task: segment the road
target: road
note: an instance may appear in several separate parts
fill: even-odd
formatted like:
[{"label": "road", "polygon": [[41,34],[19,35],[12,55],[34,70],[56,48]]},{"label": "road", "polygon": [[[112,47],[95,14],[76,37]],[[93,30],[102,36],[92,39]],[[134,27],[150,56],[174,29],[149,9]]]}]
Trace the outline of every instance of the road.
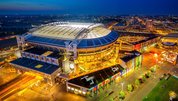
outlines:
[{"label": "road", "polygon": [[30,81],[35,78],[34,76],[30,76],[23,74],[25,75],[20,76],[8,83],[6,84],[8,85],[5,84],[1,86],[0,95],[0,99],[3,100],[14,94],[19,91],[23,89],[27,86],[26,84]]},{"label": "road", "polygon": [[174,75],[175,73],[174,71],[175,69],[178,70],[178,68],[176,68],[171,64],[167,62],[163,62],[165,63],[158,65],[160,66],[160,70],[159,68],[156,72],[151,78],[147,79],[145,83],[144,83],[137,89],[133,92],[128,95],[127,95],[126,99],[123,100],[125,101],[142,101],[143,98],[146,97],[157,84],[159,82],[159,78],[165,73],[170,73]]}]

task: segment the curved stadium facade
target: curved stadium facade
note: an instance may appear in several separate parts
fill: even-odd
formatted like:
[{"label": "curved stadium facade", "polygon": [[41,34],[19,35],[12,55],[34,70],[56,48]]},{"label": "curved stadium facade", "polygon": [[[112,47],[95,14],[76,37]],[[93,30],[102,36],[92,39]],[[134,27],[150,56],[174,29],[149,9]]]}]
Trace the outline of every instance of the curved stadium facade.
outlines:
[{"label": "curved stadium facade", "polygon": [[86,23],[66,22],[55,22],[39,26],[38,28],[32,29],[28,32],[24,34],[17,37],[18,47],[22,50],[21,53],[22,57],[18,59],[10,62],[17,67],[19,67],[24,70],[37,72],[39,74],[43,74],[48,75],[51,81],[57,76],[55,75],[60,75],[64,74],[66,78],[72,78],[86,73],[90,71],[95,71],[103,68],[102,63],[106,67],[110,65],[114,57],[117,58],[116,54],[118,51],[115,45],[115,43],[119,37],[119,34],[106,28],[105,28],[103,24],[95,23]]},{"label": "curved stadium facade", "polygon": [[66,85],[66,90],[73,93],[83,95],[92,95],[97,94],[100,88],[104,88],[108,85],[115,81],[119,78],[126,74],[130,71],[140,67],[142,62],[142,57],[140,51],[145,46],[155,43],[157,37],[144,34],[120,32],[119,33],[108,29],[102,24],[98,23],[87,23],[65,22],[55,22],[53,23],[45,24],[33,29],[26,33],[22,35],[17,36],[18,47],[21,51],[21,57],[15,60],[11,61],[11,64],[16,67],[18,71],[27,72],[43,77],[48,83],[52,84],[64,82]]}]

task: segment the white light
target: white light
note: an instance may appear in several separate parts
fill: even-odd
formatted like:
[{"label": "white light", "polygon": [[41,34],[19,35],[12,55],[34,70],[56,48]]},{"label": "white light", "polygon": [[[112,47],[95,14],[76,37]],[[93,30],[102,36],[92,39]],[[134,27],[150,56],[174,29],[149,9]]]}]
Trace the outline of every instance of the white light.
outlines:
[{"label": "white light", "polygon": [[74,90],[74,88],[71,88],[71,90]]},{"label": "white light", "polygon": [[67,88],[70,89],[70,87]]},{"label": "white light", "polygon": [[83,92],[83,94],[86,94],[86,92]]},{"label": "white light", "polygon": [[74,69],[75,66],[73,65],[75,64],[71,64],[69,65],[71,69]]},{"label": "white light", "polygon": [[78,90],[76,89],[74,90],[78,92]]},{"label": "white light", "polygon": [[79,90],[79,93],[81,93],[81,90]]},{"label": "white light", "polygon": [[67,25],[58,25],[61,26],[66,26],[78,28],[87,28],[92,24],[69,24]]}]

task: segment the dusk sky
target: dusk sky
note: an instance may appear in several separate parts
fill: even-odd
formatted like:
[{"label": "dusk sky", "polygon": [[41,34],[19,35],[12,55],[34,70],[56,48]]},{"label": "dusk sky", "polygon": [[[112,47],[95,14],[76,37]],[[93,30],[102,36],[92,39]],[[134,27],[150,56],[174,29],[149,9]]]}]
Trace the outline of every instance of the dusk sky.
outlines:
[{"label": "dusk sky", "polygon": [[0,0],[0,14],[79,14],[98,15],[116,15],[131,14],[150,15],[178,15],[178,0]]}]

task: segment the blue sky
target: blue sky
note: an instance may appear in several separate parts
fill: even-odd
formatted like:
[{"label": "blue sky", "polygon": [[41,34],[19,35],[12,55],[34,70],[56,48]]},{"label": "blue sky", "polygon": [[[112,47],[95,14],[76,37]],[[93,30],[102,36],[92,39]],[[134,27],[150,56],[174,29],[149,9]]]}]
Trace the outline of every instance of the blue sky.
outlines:
[{"label": "blue sky", "polygon": [[17,13],[34,14],[32,13],[39,14],[65,14],[77,14],[106,15],[115,15],[130,14],[134,14],[153,15],[170,15],[168,14],[174,15],[178,15],[178,0],[0,0],[0,14]]}]

